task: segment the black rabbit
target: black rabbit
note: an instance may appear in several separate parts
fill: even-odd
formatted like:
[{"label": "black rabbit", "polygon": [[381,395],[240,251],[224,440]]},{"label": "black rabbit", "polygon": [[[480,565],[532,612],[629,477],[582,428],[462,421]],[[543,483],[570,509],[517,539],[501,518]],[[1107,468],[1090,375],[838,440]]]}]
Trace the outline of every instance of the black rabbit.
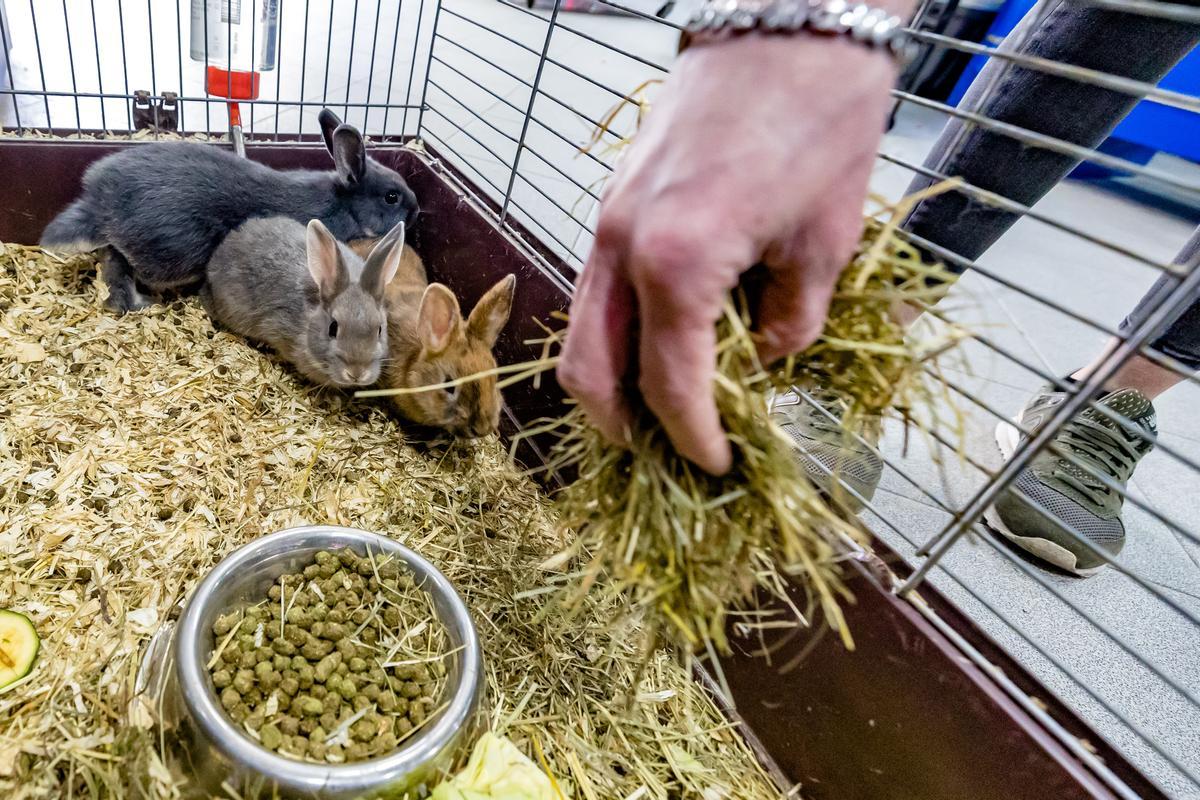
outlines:
[{"label": "black rabbit", "polygon": [[146,306],[150,301],[138,291],[138,283],[154,292],[198,288],[203,279],[207,262],[226,235],[251,217],[287,216],[303,224],[318,218],[339,241],[381,236],[402,221],[410,225],[417,212],[416,197],[399,174],[367,156],[362,135],[326,108],[319,115],[324,140],[337,168],[333,171],[277,171],[219,148],[180,142],[133,146],[97,161],[83,176],[83,194],[46,227],[40,244],[48,249],[83,251],[104,248],[103,276],[109,288],[108,307],[121,313]]}]

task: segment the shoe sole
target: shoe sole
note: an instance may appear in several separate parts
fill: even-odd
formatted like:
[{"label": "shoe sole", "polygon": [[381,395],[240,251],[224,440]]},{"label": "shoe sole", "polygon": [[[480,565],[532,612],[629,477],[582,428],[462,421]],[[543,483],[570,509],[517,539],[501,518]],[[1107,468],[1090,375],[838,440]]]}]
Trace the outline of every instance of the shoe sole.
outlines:
[{"label": "shoe sole", "polygon": [[[1087,568],[1077,567],[1077,556],[1065,548],[1045,538],[1020,536],[1011,531],[1003,521],[993,504],[985,510],[983,517],[987,526],[997,533],[1032,555],[1057,567],[1080,577],[1090,577],[1103,569],[1104,565]],[[1020,432],[1014,424],[1002,420],[995,429],[995,439],[1001,454],[1005,461],[1010,459],[1019,442]]]}]

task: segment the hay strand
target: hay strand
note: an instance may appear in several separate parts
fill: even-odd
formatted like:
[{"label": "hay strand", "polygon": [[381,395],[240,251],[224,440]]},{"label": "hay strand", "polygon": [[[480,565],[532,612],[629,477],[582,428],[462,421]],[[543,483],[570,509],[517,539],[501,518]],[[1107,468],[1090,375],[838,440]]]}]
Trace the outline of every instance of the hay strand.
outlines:
[{"label": "hay strand", "polygon": [[804,352],[769,367],[759,362],[748,289],[736,291],[718,327],[714,398],[734,452],[732,471],[718,478],[705,474],[677,453],[654,416],[643,410],[634,422],[628,447],[613,445],[591,426],[579,407],[559,419],[545,421],[521,435],[555,431],[559,435],[547,469],[579,476],[555,497],[562,532],[572,543],[546,566],[577,572],[558,593],[566,621],[589,593],[600,592],[686,653],[701,652],[719,670],[717,655],[731,651],[726,629],[731,614],[753,602],[757,590],[783,600],[789,582],[809,592],[809,608],[794,608],[793,624],[808,625],[817,614],[853,648],[840,604],[850,598],[840,578],[839,558],[846,552],[845,542],[866,539],[859,520],[842,512],[837,497],[825,497],[805,474],[792,441],[768,417],[772,393],[800,387],[836,395],[845,406],[843,425],[848,430],[878,428],[880,415],[895,407],[907,419],[912,409],[933,406],[933,394],[925,379],[932,365],[965,335],[953,326],[927,341],[914,342],[892,316],[896,305],[938,298],[954,278],[942,266],[927,263],[896,232],[917,196],[875,218],[868,216],[858,252],[839,279],[822,336]]},{"label": "hay strand", "polygon": [[[43,636],[43,653],[31,676],[0,694],[0,797],[175,798],[188,788],[185,778],[170,771],[153,723],[159,703],[139,695],[135,680],[140,654],[186,594],[223,555],[261,535],[299,523],[336,523],[387,533],[423,554],[448,576],[471,608],[483,644],[493,726],[532,756],[534,736],[564,794],[576,797],[692,797],[771,798],[778,794],[728,721],[682,666],[665,653],[654,653],[643,669],[637,622],[615,622],[618,598],[589,595],[574,611],[578,625],[569,630],[540,623],[548,574],[538,567],[565,546],[547,497],[511,467],[499,443],[410,442],[384,407],[309,387],[275,359],[214,328],[196,302],[182,302],[117,318],[104,312],[91,258],[61,259],[31,248],[0,245],[0,386],[6,401],[0,411],[0,606],[26,611]],[[679,769],[690,758],[704,769]]]}]

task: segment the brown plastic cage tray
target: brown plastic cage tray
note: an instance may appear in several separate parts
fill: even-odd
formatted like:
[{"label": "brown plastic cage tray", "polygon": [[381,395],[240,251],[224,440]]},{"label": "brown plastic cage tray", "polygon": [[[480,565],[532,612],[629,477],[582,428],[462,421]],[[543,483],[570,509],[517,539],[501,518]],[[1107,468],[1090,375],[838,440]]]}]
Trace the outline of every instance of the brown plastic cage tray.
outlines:
[{"label": "brown plastic cage tray", "polygon": [[[874,542],[877,557],[850,562],[850,586],[857,600],[846,611],[858,647],[848,653],[834,635],[779,634],[772,663],[742,653],[722,662],[747,739],[785,788],[800,783],[803,796],[815,800],[1029,800],[1121,797],[1088,762],[1096,759],[1141,798],[1167,797],[927,582],[911,601],[892,593],[890,569],[903,578],[908,568],[883,542]],[[405,175],[423,207],[411,241],[435,279],[448,284],[470,307],[487,288],[509,271],[518,274],[520,287],[509,326],[497,349],[501,364],[530,358],[524,340],[542,335],[535,322],[568,305],[567,288],[543,263],[562,266],[550,251],[529,252],[532,235],[520,242],[499,228],[475,198],[484,195],[430,151],[426,157],[402,146],[387,144],[373,148],[373,156]],[[91,162],[131,142],[0,139],[0,241],[33,244],[48,221],[78,194],[82,172]],[[527,382],[507,390],[504,433],[559,409],[563,393],[548,375],[537,390]],[[249,145],[249,156],[277,168],[327,168],[329,159],[322,148],[279,143]],[[536,441],[521,452],[530,463],[542,458]]]}]

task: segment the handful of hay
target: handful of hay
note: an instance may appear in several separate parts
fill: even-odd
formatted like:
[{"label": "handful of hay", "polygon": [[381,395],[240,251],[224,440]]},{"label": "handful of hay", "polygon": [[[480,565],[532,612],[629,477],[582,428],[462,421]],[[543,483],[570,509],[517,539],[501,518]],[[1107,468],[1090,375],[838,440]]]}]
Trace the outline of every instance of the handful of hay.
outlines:
[{"label": "handful of hay", "polygon": [[655,418],[644,412],[627,449],[607,442],[577,408],[537,429],[561,431],[550,468],[577,471],[578,478],[556,496],[561,527],[576,534],[572,544],[547,566],[576,565],[559,597],[568,609],[576,609],[589,591],[609,592],[647,622],[651,637],[660,634],[688,653],[702,648],[712,660],[731,649],[725,633],[729,615],[761,589],[786,601],[785,584],[792,580],[809,591],[811,609],[792,608],[799,623],[806,625],[817,608],[850,648],[854,645],[838,603],[850,599],[840,579],[838,560],[848,541],[862,538],[857,520],[843,513],[807,479],[791,439],[768,418],[771,393],[801,387],[833,393],[846,401],[845,427],[850,431],[890,409],[931,404],[923,377],[930,361],[950,348],[962,335],[952,328],[936,341],[913,343],[889,313],[898,303],[935,303],[954,277],[941,267],[924,262],[915,248],[896,235],[896,224],[918,198],[911,198],[883,221],[868,217],[860,248],[841,276],[822,337],[805,352],[770,367],[759,362],[746,292],[736,292],[719,324],[715,400],[735,453],[732,470],[721,478],[708,475],[677,454]]},{"label": "handful of hay", "polygon": [[[730,651],[725,628],[732,611],[751,602],[757,588],[785,602],[799,624],[809,624],[817,608],[850,648],[854,644],[838,603],[851,599],[840,578],[838,561],[850,542],[865,540],[858,520],[846,508],[836,486],[833,499],[822,495],[805,474],[791,439],[768,418],[773,393],[800,388],[838,397],[845,406],[842,422],[848,441],[858,429],[879,424],[882,413],[892,408],[911,422],[910,409],[933,407],[932,390],[926,380],[936,360],[966,335],[952,324],[932,341],[914,342],[891,313],[903,304],[927,308],[945,295],[956,277],[940,264],[930,263],[898,233],[899,224],[922,199],[948,190],[957,182],[950,179],[892,205],[872,197],[877,208],[867,215],[859,249],[840,276],[821,338],[802,353],[770,366],[759,362],[746,283],[733,294],[718,325],[717,369],[713,395],[734,451],[733,467],[725,476],[711,477],[677,454],[655,417],[645,412],[636,420],[629,448],[614,446],[590,425],[578,407],[523,434],[560,433],[547,468],[578,476],[555,497],[561,528],[572,544],[543,566],[574,569],[560,578],[559,598],[570,613],[580,608],[586,595],[597,590],[647,625],[646,653],[652,651],[661,635],[687,654],[703,648],[721,678],[717,654]],[[631,143],[650,108],[649,92],[658,79],[641,83],[605,114],[582,151],[618,152]],[[790,581],[808,590],[810,609],[797,609],[785,593]],[[623,115],[634,131],[622,137],[609,129]],[[548,348],[561,342],[561,333],[551,333],[543,343]],[[544,369],[557,361],[543,357]]]}]

